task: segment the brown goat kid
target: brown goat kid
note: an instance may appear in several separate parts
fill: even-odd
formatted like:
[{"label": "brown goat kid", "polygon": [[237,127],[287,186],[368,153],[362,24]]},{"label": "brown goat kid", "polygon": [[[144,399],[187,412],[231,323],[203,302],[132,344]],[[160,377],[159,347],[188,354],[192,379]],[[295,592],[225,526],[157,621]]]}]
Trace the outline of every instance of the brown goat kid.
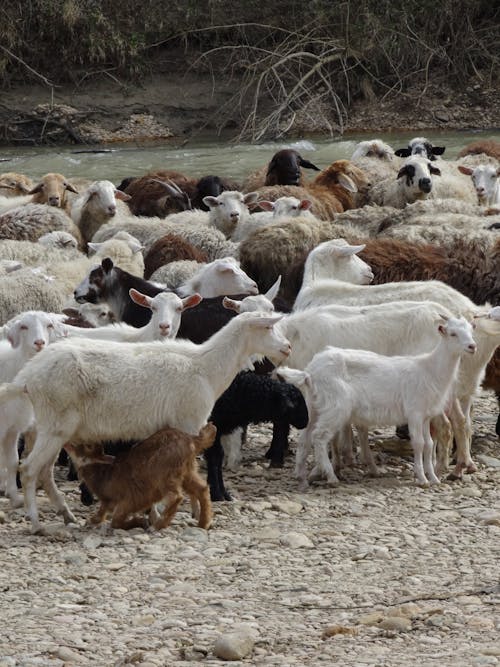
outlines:
[{"label": "brown goat kid", "polygon": [[[170,524],[185,494],[190,497],[193,509],[196,513],[199,507],[198,527],[209,529],[213,517],[208,484],[198,474],[196,456],[212,445],[216,434],[216,427],[210,423],[202,428],[198,436],[192,436],[173,428],[162,429],[145,440],[133,446],[130,450],[113,457],[96,452],[93,445],[76,446],[69,443],[65,446],[77,469],[79,476],[102,503],[96,512],[88,521],[93,524],[102,524],[108,513],[112,514],[111,527],[126,529],[148,526],[148,520],[141,514],[150,509],[150,519],[155,528],[162,529]],[[160,515],[153,506],[161,501],[165,504],[164,512]]]}]

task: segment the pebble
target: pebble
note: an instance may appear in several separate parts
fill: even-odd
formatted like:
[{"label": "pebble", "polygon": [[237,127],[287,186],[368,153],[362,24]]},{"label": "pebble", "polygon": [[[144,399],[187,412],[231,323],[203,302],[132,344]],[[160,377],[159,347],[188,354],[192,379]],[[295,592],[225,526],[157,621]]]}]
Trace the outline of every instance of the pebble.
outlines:
[{"label": "pebble", "polygon": [[233,661],[240,660],[250,655],[254,647],[255,641],[251,633],[244,630],[221,634],[216,640],[214,646],[214,654],[219,658],[224,660]]},{"label": "pebble", "polygon": [[303,509],[302,503],[299,503],[287,500],[277,500],[272,502],[272,509],[285,513],[292,516],[299,514]]},{"label": "pebble", "polygon": [[81,654],[75,651],[68,647],[63,646],[59,647],[56,653],[56,657],[66,662],[72,663],[77,662],[81,662],[86,661],[86,658]]},{"label": "pebble", "polygon": [[313,542],[305,535],[301,533],[294,532],[290,532],[282,535],[281,534],[280,541],[282,545],[290,547],[291,549],[306,548],[314,548]]},{"label": "pebble", "polygon": [[500,459],[490,456],[483,454],[478,454],[476,458],[481,463],[491,468],[499,469],[500,467]]},{"label": "pebble", "polygon": [[399,632],[403,632],[411,630],[412,624],[410,619],[405,617],[397,616],[388,616],[379,623],[379,627],[385,630]]}]

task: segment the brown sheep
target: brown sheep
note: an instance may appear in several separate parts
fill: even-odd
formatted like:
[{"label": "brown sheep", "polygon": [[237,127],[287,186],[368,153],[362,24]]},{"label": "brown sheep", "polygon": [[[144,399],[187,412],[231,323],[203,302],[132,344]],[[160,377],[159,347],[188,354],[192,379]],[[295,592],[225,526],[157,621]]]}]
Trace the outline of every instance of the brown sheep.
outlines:
[{"label": "brown sheep", "polygon": [[22,174],[11,172],[8,172],[0,174],[0,195],[8,197],[19,196],[28,194],[33,187],[33,183],[30,178]]},{"label": "brown sheep", "polygon": [[303,171],[304,168],[320,171],[314,164],[303,158],[295,149],[284,149],[275,153],[268,165],[257,170],[248,176],[243,185],[243,192],[250,192],[265,186],[278,185],[304,185],[305,181]]},{"label": "brown sheep", "polygon": [[[212,510],[208,485],[198,474],[196,456],[212,445],[216,434],[216,427],[210,423],[202,428],[198,436],[192,436],[176,429],[167,427],[135,445],[129,450],[112,457],[95,450],[93,445],[76,446],[69,443],[64,446],[73,460],[80,477],[101,502],[97,512],[88,519],[91,524],[99,524],[104,521],[108,513],[112,513],[111,527],[126,529],[148,526],[148,521],[140,514],[150,509],[150,517],[155,528],[162,529],[170,524],[185,494],[189,495],[193,509],[199,508],[198,526],[207,530],[212,522]],[[160,502],[165,504],[164,512],[160,516],[152,506]]]},{"label": "brown sheep", "polygon": [[332,220],[337,214],[349,209],[355,208],[366,203],[366,197],[370,184],[364,172],[348,160],[338,160],[319,173],[313,181],[303,186],[280,185],[268,186],[258,189],[259,198],[269,201],[274,201],[280,197],[287,196],[292,196],[302,199],[310,199],[312,203],[311,210],[316,217],[323,220]]},{"label": "brown sheep", "polygon": [[67,196],[67,191],[78,194],[78,192],[72,184],[68,182],[66,178],[62,175],[57,173],[48,173],[41,178],[38,184],[33,187],[28,193],[34,195],[31,203],[42,204],[46,204],[65,209],[69,209],[70,202]]},{"label": "brown sheep", "polygon": [[493,140],[479,140],[469,144],[458,153],[458,158],[473,154],[483,154],[488,155],[500,161],[500,142]]},{"label": "brown sheep", "polygon": [[152,274],[160,267],[173,261],[182,260],[193,260],[201,263],[208,262],[207,255],[184,239],[174,234],[168,234],[155,241],[144,258],[145,269],[144,278],[148,281]]}]

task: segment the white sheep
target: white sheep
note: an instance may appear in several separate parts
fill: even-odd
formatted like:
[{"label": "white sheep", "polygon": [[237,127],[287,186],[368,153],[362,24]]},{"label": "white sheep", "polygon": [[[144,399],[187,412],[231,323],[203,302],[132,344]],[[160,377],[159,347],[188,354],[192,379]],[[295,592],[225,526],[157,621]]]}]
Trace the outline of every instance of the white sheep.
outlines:
[{"label": "white sheep", "polygon": [[436,156],[441,156],[445,151],[445,147],[433,146],[431,142],[425,137],[415,137],[408,142],[407,148],[399,149],[395,150],[395,155],[401,157],[407,157],[415,155],[424,157],[432,161],[436,160]]},{"label": "white sheep", "polygon": [[358,167],[363,170],[372,186],[379,182],[389,178],[395,178],[402,164],[402,160],[396,156],[391,146],[384,142],[378,139],[362,141],[357,144],[350,160]]},{"label": "white sheep", "polygon": [[101,327],[115,322],[116,318],[113,312],[108,305],[103,303],[97,304],[87,302],[79,304],[75,302],[73,306],[68,306],[62,309],[62,313],[68,318],[73,318],[77,320],[81,320],[92,327]]},{"label": "white sheep", "polygon": [[262,201],[258,202],[259,206],[265,210],[250,215],[250,216],[240,220],[230,237],[231,241],[240,242],[247,238],[255,231],[265,226],[277,223],[281,221],[300,217],[304,218],[316,219],[311,210],[312,202],[308,199],[299,199],[295,197],[287,196],[277,198],[275,202],[267,201]]},{"label": "white sheep", "polygon": [[65,442],[100,442],[105,439],[132,439],[141,440],[168,425],[192,434],[197,434],[209,416],[215,401],[230,384],[252,354],[260,353],[279,363],[289,354],[289,342],[272,328],[280,317],[250,313],[244,313],[234,318],[206,342],[200,345],[178,340],[148,343],[120,343],[100,341],[69,340],[48,348],[25,365],[13,382],[0,387],[0,405],[17,397],[25,404],[25,420],[31,423],[34,415],[37,429],[36,441],[21,470],[27,511],[35,531],[41,529],[36,502],[36,487],[39,477],[50,499],[67,522],[75,520],[53,481],[52,461]]},{"label": "white sheep", "polygon": [[433,176],[440,176],[442,171],[426,158],[414,156],[405,160],[396,177],[387,178],[373,186],[368,195],[370,203],[384,206],[392,206],[396,208],[403,208],[408,204],[429,197],[433,187]]},{"label": "white sheep", "polygon": [[0,258],[5,259],[17,260],[28,266],[38,266],[55,262],[77,260],[84,256],[77,248],[70,245],[63,247],[51,246],[47,246],[42,243],[35,243],[31,241],[4,239],[0,241]]},{"label": "white sheep", "polygon": [[[26,362],[42,350],[49,344],[66,335],[65,326],[58,321],[57,317],[43,312],[27,311],[7,323],[2,329],[7,339],[0,341],[0,382],[11,382],[16,375]],[[17,441],[20,430],[17,420],[19,404],[17,398],[0,406],[0,479],[13,506],[18,507],[22,505],[22,497],[17,493],[16,478],[18,459]]]},{"label": "white sheep", "polygon": [[45,204],[29,203],[24,205],[11,208],[0,215],[0,238],[6,239],[36,241],[41,236],[51,231],[60,230],[66,231],[72,235],[81,243],[81,234],[69,216],[60,208]]},{"label": "white sheep", "polygon": [[46,233],[38,239],[38,243],[44,245],[45,247],[66,248],[72,248],[77,249],[78,245],[77,239],[71,234],[63,230],[59,230]]},{"label": "white sheep", "polygon": [[[130,200],[130,195],[120,191],[109,180],[101,180],[93,183],[73,201],[70,213],[72,219],[79,229],[85,242],[91,241],[95,233],[102,225],[107,223],[115,217],[120,201],[123,202]],[[123,203],[120,213],[122,217],[130,215],[127,205]]]},{"label": "white sheep", "polygon": [[[305,393],[310,420],[297,455],[296,475],[305,484],[305,462],[310,447],[314,448],[315,466],[309,478],[314,479],[325,475],[330,484],[337,484],[338,480],[328,456],[328,444],[351,423],[360,428],[364,439],[370,426],[408,424],[414,455],[414,471],[419,484],[438,484],[439,480],[434,471],[433,454],[434,445],[430,433],[430,420],[442,414],[453,391],[461,356],[464,352],[472,355],[476,350],[471,324],[463,318],[445,318],[446,322],[440,325],[438,330],[442,338],[432,351],[414,356],[386,356],[366,351],[328,347],[314,357],[302,374],[302,383],[310,387]],[[298,374],[289,377],[284,369],[278,373],[285,379],[293,383]]]}]

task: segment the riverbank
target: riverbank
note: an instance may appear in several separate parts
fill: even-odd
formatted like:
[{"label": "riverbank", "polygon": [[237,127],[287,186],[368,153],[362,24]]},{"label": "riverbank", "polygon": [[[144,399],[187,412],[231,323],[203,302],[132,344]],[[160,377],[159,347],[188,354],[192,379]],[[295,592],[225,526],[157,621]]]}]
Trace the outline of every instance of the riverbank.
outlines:
[{"label": "riverbank", "polygon": [[[89,145],[166,140],[189,141],[207,133],[213,136],[223,132],[226,137],[234,138],[238,136],[245,120],[238,105],[232,104],[237,86],[235,81],[218,81],[215,89],[212,77],[190,74],[183,76],[157,75],[144,80],[140,86],[125,85],[108,78],[84,82],[77,86],[68,85],[51,88],[41,85],[18,86],[2,92],[0,107],[0,146],[85,144]],[[366,99],[354,103],[347,111],[347,120],[343,127],[338,126],[337,110],[311,104],[283,121],[282,136],[269,139],[317,135],[335,137],[363,132],[371,134],[394,131],[413,131],[417,134],[432,130],[480,130],[500,128],[500,90],[475,84],[459,91],[431,85],[416,88],[408,93]]]}]

